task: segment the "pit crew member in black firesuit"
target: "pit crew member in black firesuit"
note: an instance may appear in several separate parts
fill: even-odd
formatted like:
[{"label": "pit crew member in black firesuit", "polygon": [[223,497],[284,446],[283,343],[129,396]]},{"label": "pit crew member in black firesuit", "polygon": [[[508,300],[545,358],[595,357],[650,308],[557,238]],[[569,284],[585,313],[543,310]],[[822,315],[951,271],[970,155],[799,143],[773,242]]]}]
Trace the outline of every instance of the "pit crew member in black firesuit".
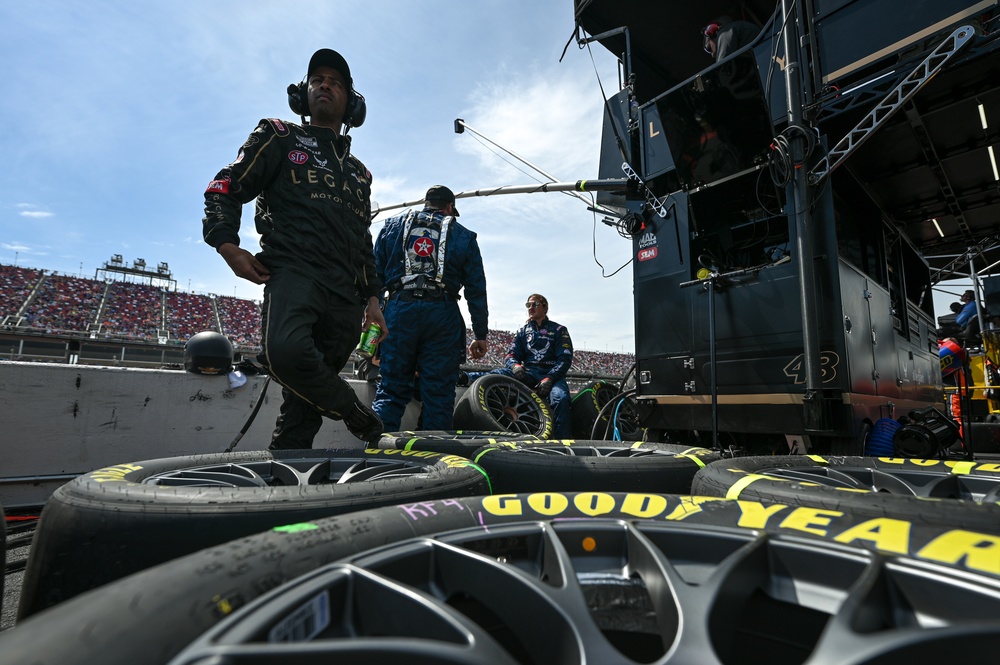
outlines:
[{"label": "pit crew member in black firesuit", "polygon": [[553,413],[553,437],[557,439],[567,439],[572,437],[570,392],[565,377],[573,361],[573,348],[570,336],[566,327],[548,319],[548,301],[543,295],[531,294],[527,300],[528,321],[515,335],[505,359],[505,367],[491,372],[515,377],[548,401]]},{"label": "pit crew member in black firesuit", "polygon": [[454,194],[448,187],[438,185],[427,189],[423,211],[411,211],[387,220],[375,243],[376,270],[389,292],[385,307],[385,319],[395,334],[380,345],[381,380],[372,406],[390,432],[398,430],[403,413],[414,394],[415,373],[419,375],[419,387],[422,404],[421,428],[427,430],[452,430],[456,387],[465,353],[465,323],[457,303],[460,289],[464,289],[475,339],[467,349],[474,360],[484,357],[487,352],[488,313],[486,279],[476,234],[459,223]]},{"label": "pit crew member in black firesuit", "polygon": [[[338,374],[358,342],[359,333],[373,323],[381,325],[383,338],[389,333],[377,301],[381,286],[375,271],[370,227],[370,171],[351,153],[347,128],[360,125],[365,115],[364,98],[355,92],[348,62],[334,50],[320,49],[310,59],[305,80],[289,87],[289,106],[303,117],[301,125],[274,119],[262,120],[241,148],[235,161],[221,170],[205,191],[204,240],[217,250],[237,276],[264,286],[260,362],[282,389],[283,400],[272,437],[270,449],[310,448],[324,416],[343,421],[352,434],[369,443],[376,443],[383,430],[381,421]],[[242,205],[256,198],[255,221],[262,249],[256,256],[238,245]]]},{"label": "pit crew member in black firesuit", "polygon": [[743,20],[733,20],[728,17],[724,16],[702,28],[703,44],[704,50],[718,62],[753,41],[759,34],[761,29],[754,24]]}]

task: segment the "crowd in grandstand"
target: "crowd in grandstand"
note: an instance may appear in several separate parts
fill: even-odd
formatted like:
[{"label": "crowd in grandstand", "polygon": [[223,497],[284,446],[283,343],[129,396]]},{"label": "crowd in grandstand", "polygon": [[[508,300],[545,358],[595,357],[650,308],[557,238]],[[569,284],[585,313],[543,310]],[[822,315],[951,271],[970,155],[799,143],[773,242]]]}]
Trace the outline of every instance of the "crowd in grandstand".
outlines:
[{"label": "crowd in grandstand", "polygon": [[[150,284],[72,277],[40,270],[0,264],[0,321],[9,329],[56,334],[85,334],[91,337],[140,341],[184,343],[192,335],[205,330],[222,331],[238,349],[251,352],[260,346],[260,304],[254,301],[224,296],[210,296],[172,290]],[[623,376],[635,361],[632,354],[599,352],[576,349],[572,373],[600,376]],[[503,365],[505,353],[513,341],[513,332],[490,329],[488,336],[490,350],[487,356],[474,364],[484,369]]]},{"label": "crowd in grandstand", "polygon": [[114,281],[109,288],[105,306],[101,318],[101,332],[114,337],[134,338],[145,340],[155,340],[159,338],[160,323],[162,319],[162,302],[159,291],[147,285]]},{"label": "crowd in grandstand", "polygon": [[231,340],[234,345],[242,347],[258,347],[260,339],[261,312],[258,304],[253,301],[224,296],[216,296],[216,303],[223,333]]}]

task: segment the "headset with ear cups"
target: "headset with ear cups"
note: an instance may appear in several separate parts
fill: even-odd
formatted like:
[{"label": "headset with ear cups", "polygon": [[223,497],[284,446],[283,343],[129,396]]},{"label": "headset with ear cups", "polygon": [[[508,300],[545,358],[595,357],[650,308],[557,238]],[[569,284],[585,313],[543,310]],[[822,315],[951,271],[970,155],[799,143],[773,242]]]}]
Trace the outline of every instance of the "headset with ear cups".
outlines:
[{"label": "headset with ear cups", "polygon": [[712,55],[712,52],[709,46],[709,41],[715,39],[721,27],[718,23],[712,23],[709,24],[702,29],[703,43],[703,49],[707,54]]},{"label": "headset with ear cups", "polygon": [[[362,125],[366,117],[366,104],[364,96],[354,90],[352,81],[349,89],[347,103],[343,119],[343,123],[349,127],[358,127]],[[312,115],[309,113],[307,92],[308,84],[305,77],[299,84],[290,84],[287,89],[289,107],[296,114],[303,117]]]}]

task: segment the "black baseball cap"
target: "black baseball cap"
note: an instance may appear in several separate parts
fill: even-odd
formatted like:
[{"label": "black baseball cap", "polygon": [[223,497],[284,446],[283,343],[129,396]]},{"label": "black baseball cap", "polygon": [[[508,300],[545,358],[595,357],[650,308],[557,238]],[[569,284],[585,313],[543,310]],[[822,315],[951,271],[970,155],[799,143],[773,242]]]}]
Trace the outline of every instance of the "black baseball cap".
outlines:
[{"label": "black baseball cap", "polygon": [[[431,202],[448,203],[455,204],[456,200],[455,195],[448,187],[441,185],[436,185],[429,188],[425,196],[425,202]],[[457,217],[460,215],[456,207],[454,210],[454,216]]]},{"label": "black baseball cap", "polygon": [[337,52],[331,49],[320,49],[314,53],[309,62],[307,73],[307,77],[313,73],[314,69],[320,66],[328,66],[341,73],[344,77],[348,85],[352,85],[352,79],[349,66],[345,59]]}]

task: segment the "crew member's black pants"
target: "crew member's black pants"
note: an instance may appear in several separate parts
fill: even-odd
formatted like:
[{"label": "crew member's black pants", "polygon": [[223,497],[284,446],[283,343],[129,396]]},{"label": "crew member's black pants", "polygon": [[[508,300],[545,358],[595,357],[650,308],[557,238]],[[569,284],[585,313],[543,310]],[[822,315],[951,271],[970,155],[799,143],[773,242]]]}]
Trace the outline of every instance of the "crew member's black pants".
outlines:
[{"label": "crew member's black pants", "polygon": [[271,378],[283,387],[283,400],[272,437],[270,449],[309,449],[321,426],[323,416],[336,419],[358,400],[354,390],[338,375],[358,342],[364,311],[364,304],[357,297],[347,300],[327,290],[309,278],[287,270],[275,270],[265,285],[262,312],[262,350],[257,359],[268,371]]}]

